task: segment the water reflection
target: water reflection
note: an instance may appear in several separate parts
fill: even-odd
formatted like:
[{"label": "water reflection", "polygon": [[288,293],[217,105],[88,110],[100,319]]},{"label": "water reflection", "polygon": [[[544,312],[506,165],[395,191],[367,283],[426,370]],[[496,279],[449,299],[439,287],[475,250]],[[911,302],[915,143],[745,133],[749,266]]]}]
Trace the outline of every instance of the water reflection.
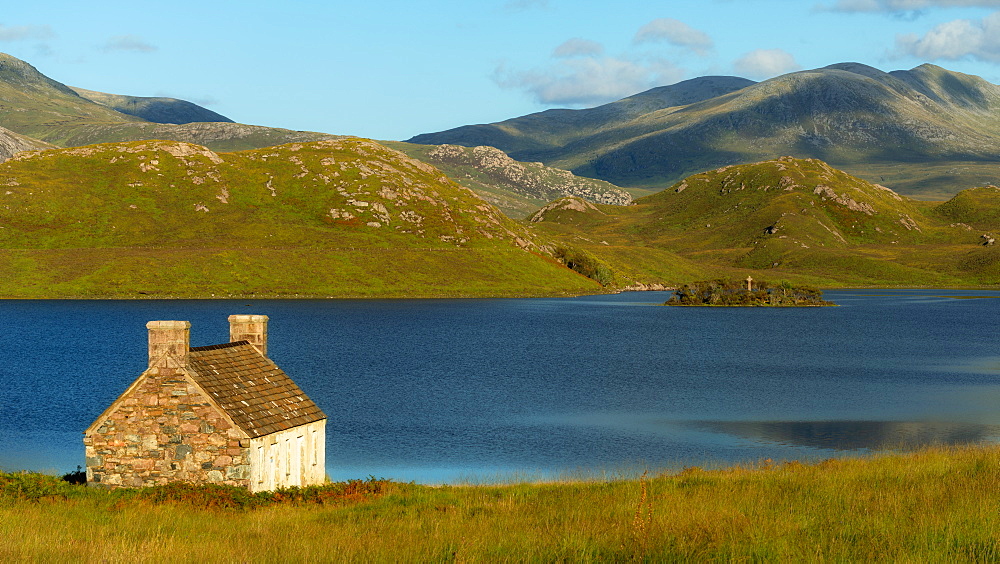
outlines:
[{"label": "water reflection", "polygon": [[993,425],[974,423],[881,421],[704,421],[690,423],[693,427],[718,433],[723,433],[749,439],[786,445],[841,450],[909,448],[931,445],[956,445],[995,441],[1000,435],[1000,425]]}]

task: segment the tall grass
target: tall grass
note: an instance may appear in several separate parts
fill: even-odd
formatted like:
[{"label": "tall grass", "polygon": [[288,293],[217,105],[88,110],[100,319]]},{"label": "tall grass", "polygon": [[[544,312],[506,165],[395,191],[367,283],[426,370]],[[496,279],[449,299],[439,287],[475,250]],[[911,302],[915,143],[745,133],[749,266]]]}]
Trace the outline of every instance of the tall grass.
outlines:
[{"label": "tall grass", "polygon": [[335,503],[269,503],[253,509],[209,508],[179,500],[163,502],[136,495],[76,489],[65,498],[47,497],[34,501],[8,496],[0,505],[0,560],[144,562],[202,561],[213,562],[246,561],[466,561],[826,561],[1000,561],[1000,450],[993,448],[939,448],[906,454],[886,454],[863,459],[837,459],[814,464],[769,464],[709,471],[694,468],[678,473],[611,482],[428,487],[409,484],[389,484],[377,493]]}]

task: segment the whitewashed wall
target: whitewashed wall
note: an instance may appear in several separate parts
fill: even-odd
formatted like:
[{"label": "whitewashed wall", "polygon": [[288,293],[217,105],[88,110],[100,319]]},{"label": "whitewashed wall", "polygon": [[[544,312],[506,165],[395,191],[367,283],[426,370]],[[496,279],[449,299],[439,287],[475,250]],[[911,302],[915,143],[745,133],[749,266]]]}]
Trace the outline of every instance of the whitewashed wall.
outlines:
[{"label": "whitewashed wall", "polygon": [[251,492],[267,491],[285,487],[317,485],[325,482],[325,431],[326,419],[251,440],[249,456],[250,460],[250,482],[249,487]]}]

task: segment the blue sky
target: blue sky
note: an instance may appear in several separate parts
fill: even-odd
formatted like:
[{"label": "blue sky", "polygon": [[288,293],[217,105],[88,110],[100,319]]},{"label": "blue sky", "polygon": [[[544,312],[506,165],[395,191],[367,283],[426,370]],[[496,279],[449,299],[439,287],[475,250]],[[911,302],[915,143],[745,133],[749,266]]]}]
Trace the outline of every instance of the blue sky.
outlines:
[{"label": "blue sky", "polygon": [[6,4],[0,14],[0,50],[27,61],[52,78],[73,86],[119,94],[178,97],[202,104],[239,122],[384,139],[401,139],[471,123],[486,123],[554,107],[587,107],[695,76],[734,75],[761,80],[787,72],[852,61],[886,70],[907,69],[928,62],[1000,83],[1000,0],[681,0],[675,1],[505,0],[457,1],[449,0],[352,2],[297,0],[192,2],[184,0],[162,3],[110,0],[95,3],[42,1]]}]

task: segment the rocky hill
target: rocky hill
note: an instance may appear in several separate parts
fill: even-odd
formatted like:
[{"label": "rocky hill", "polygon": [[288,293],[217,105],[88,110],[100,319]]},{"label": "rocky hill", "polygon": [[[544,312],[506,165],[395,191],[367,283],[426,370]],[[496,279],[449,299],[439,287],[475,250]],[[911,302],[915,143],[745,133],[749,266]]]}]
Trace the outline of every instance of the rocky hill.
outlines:
[{"label": "rocky hill", "polygon": [[185,124],[195,122],[232,122],[232,120],[213,111],[188,101],[165,97],[140,97],[103,93],[75,87],[71,87],[74,92],[86,99],[108,107],[118,112],[137,117],[150,122],[165,124]]},{"label": "rocky hill", "polygon": [[4,297],[271,296],[428,296],[539,295],[598,291],[600,286],[549,259],[536,236],[443,175],[438,169],[371,141],[354,138],[295,144],[224,154],[184,142],[150,141],[106,144],[19,154],[0,166],[0,268],[5,274],[0,290]]},{"label": "rocky hill", "polygon": [[[0,52],[0,126],[19,134],[57,146],[66,147],[99,143],[154,139],[167,139],[201,144],[218,151],[242,150],[293,142],[301,142],[338,138],[332,135],[230,123],[227,119],[212,112],[214,123],[191,123],[180,125],[157,123],[142,116],[182,121],[181,115],[209,117],[208,110],[194,111],[197,106],[178,100],[165,105],[132,97],[117,97],[83,90],[98,99],[99,103],[80,95],[77,91],[42,74],[30,64]],[[122,100],[128,110],[129,100],[137,101],[132,105],[133,113],[115,110]],[[160,111],[169,106],[167,113]]]},{"label": "rocky hill", "polygon": [[55,147],[49,144],[17,134],[4,128],[0,127],[0,164],[10,158],[16,153],[22,151],[27,151],[42,150]]},{"label": "rocky hill", "polygon": [[[783,278],[824,285],[863,284],[993,284],[1000,269],[1000,256],[982,235],[1000,230],[1000,200],[991,188],[964,191],[948,202],[932,205],[907,199],[882,186],[853,177],[818,160],[786,157],[758,163],[730,166],[691,176],[662,192],[636,200],[633,206],[618,208],[565,199],[544,207],[530,220],[553,237],[581,247],[615,269],[640,282],[674,284],[698,279],[697,272],[712,274],[700,279],[748,273],[773,280]],[[655,260],[637,258],[658,256],[675,267],[666,270]]]},{"label": "rocky hill", "polygon": [[[928,189],[920,184],[920,174],[907,173],[941,162],[950,169],[959,164],[993,163],[987,170],[979,168],[963,177],[936,179],[938,183],[949,182],[947,192],[991,181],[1000,160],[1000,87],[977,77],[953,72],[931,65],[887,73],[864,65],[848,63],[784,75],[759,83],[724,78],[716,96],[676,100],[679,104],[671,107],[639,106],[632,112],[615,111],[625,100],[589,110],[543,112],[488,125],[467,126],[443,132],[416,136],[410,141],[429,144],[492,145],[523,161],[540,161],[581,175],[607,180],[620,186],[661,188],[695,172],[733,164],[753,162],[782,154],[821,159],[876,181],[887,177],[895,189],[917,192]],[[652,90],[637,97],[641,99],[653,96]]]},{"label": "rocky hill", "polygon": [[510,217],[521,219],[548,202],[564,196],[577,196],[588,201],[616,205],[629,205],[633,198],[628,192],[607,182],[578,176],[568,171],[545,166],[541,163],[524,163],[515,161],[501,151],[492,147],[482,146],[469,148],[455,145],[430,146],[405,143],[387,143],[413,157],[437,166],[457,182],[471,189]]}]

